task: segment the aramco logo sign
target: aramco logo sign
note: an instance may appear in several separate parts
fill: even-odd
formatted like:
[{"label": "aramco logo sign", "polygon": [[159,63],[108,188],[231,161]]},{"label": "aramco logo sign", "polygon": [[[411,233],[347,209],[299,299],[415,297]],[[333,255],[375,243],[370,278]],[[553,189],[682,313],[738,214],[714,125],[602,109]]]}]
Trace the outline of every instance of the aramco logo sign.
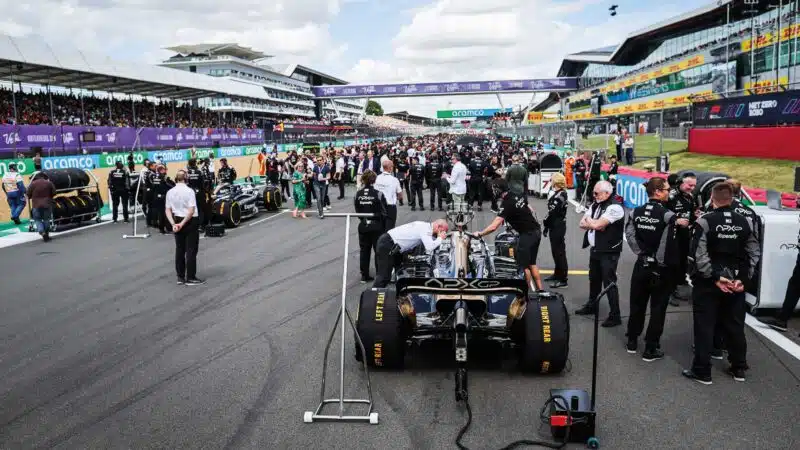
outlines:
[{"label": "aramco logo sign", "polygon": [[465,118],[469,118],[492,117],[494,114],[502,112],[512,112],[512,109],[506,108],[505,110],[497,109],[471,109],[449,110],[441,110],[437,111],[437,118],[442,119]]}]

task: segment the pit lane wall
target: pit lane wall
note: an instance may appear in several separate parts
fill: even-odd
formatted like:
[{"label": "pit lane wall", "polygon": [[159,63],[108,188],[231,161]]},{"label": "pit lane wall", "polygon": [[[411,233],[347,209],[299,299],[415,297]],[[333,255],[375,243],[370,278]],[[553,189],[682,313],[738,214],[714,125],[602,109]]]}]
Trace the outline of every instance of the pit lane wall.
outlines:
[{"label": "pit lane wall", "polygon": [[[670,174],[652,172],[624,167],[620,167],[617,176],[617,192],[624,200],[624,206],[627,208],[634,208],[642,205],[646,203],[648,199],[643,183],[655,176],[661,176],[665,178]],[[745,186],[744,188],[756,204],[762,205],[766,204],[766,189],[754,188]],[[784,206],[791,207],[795,207],[796,203],[796,195],[792,193],[782,193],[782,199]]]},{"label": "pit lane wall", "polygon": [[[116,160],[120,160],[127,164],[128,153],[117,153],[113,154],[98,154],[46,157],[42,158],[43,169],[75,168],[89,169],[97,178],[104,203],[108,204],[108,191],[107,180],[109,172],[114,168]],[[213,152],[215,160],[225,157],[241,178],[249,174],[258,175],[259,166],[256,157],[263,147],[254,145],[196,149],[197,158],[204,158]],[[191,152],[188,148],[179,150],[165,150],[133,152],[137,170],[141,170],[144,159],[154,160],[159,156],[166,163],[169,177],[173,177],[178,170],[185,167]],[[29,175],[34,172],[33,160],[29,158],[0,160],[0,176],[5,173],[10,163],[16,163],[19,171],[25,178],[26,185],[29,184]],[[10,210],[4,194],[0,192],[0,224],[10,221]],[[338,148],[372,141],[367,139],[324,142],[319,143],[322,148],[331,145]],[[280,154],[302,149],[302,144],[268,144],[269,151],[275,146]],[[20,218],[26,219],[30,217],[27,208]],[[219,163],[215,162],[215,168],[219,170]]]}]

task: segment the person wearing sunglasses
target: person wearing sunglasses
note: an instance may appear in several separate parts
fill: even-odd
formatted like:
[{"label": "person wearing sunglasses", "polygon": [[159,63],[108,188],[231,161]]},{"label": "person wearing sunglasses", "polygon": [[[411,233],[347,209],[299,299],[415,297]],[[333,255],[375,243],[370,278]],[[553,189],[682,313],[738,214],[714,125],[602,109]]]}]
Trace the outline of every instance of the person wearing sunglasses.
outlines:
[{"label": "person wearing sunglasses", "polygon": [[672,274],[678,273],[678,246],[675,237],[675,229],[678,216],[664,206],[669,197],[670,188],[666,179],[661,177],[652,177],[644,185],[649,198],[647,203],[634,209],[628,219],[625,229],[628,245],[637,257],[631,278],[630,297],[630,312],[627,328],[627,352],[634,355],[637,351],[638,339],[644,329],[644,325],[648,302],[650,303],[650,317],[645,338],[645,349],[642,355],[643,361],[650,362],[664,358],[664,353],[660,347],[660,339],[663,332],[669,298],[672,290]]},{"label": "person wearing sunglasses", "polygon": [[[589,301],[575,312],[579,315],[591,315],[596,314],[599,307],[599,301],[598,297],[603,288],[617,282],[616,272],[623,246],[624,222],[625,214],[621,204],[612,196],[613,186],[608,181],[602,180],[595,184],[593,192],[594,202],[579,223],[580,228],[585,230],[583,248],[590,247],[589,273],[590,287]],[[616,285],[608,289],[607,296],[609,301],[610,313],[606,320],[602,323],[602,327],[615,327],[622,324],[619,302],[619,292]]]}]

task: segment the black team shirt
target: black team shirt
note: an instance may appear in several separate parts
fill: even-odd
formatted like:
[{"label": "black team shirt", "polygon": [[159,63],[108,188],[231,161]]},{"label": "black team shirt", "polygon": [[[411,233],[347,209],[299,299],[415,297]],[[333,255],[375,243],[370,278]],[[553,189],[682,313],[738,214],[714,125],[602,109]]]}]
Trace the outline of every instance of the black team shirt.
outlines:
[{"label": "black team shirt", "polygon": [[508,192],[502,200],[498,214],[508,225],[519,233],[532,233],[540,230],[540,226],[534,217],[524,197]]}]

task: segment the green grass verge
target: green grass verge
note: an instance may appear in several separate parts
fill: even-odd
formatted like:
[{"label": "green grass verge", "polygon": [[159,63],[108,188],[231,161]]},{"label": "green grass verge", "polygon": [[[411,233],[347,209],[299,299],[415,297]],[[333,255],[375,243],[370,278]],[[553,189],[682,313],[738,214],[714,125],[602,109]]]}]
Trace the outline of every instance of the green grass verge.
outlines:
[{"label": "green grass verge", "polygon": [[[635,137],[635,150],[636,156],[640,158],[655,157],[659,155],[660,139],[654,135],[640,135]],[[663,151],[666,153],[674,153],[686,151],[687,147],[687,141],[683,140],[669,140],[665,139],[663,142]],[[606,138],[603,134],[599,136],[591,136],[582,142],[585,150],[602,149],[606,149]],[[615,149],[613,137],[609,136],[608,141],[608,145],[610,149]]]},{"label": "green grass verge", "polygon": [[[737,179],[747,186],[768,189],[772,189],[783,192],[793,192],[794,178],[794,167],[800,166],[800,162],[796,161],[718,156],[684,152],[677,154],[672,154],[670,158],[671,172],[687,169],[725,173]],[[641,168],[647,161],[635,163],[634,167]]]}]

